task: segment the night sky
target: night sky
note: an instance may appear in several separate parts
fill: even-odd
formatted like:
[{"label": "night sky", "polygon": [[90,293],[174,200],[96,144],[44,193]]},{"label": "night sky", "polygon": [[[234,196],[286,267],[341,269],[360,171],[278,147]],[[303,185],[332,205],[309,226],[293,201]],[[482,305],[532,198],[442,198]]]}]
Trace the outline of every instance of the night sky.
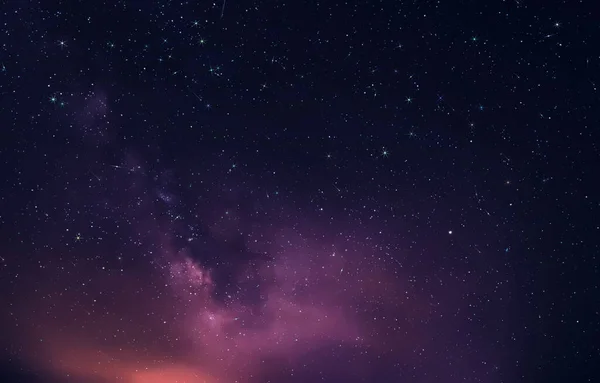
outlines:
[{"label": "night sky", "polygon": [[599,51],[599,20],[592,1],[532,2],[526,0],[446,1],[150,1],[4,0],[0,12],[0,382],[101,383],[199,383],[598,382],[600,326],[599,255],[600,222]]}]

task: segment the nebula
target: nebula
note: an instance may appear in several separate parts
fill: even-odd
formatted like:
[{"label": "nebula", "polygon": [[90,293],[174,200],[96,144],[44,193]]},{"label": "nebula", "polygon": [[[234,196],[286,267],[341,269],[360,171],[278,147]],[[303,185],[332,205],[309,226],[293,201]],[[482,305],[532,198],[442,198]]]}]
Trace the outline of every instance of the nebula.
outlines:
[{"label": "nebula", "polygon": [[[309,355],[334,354],[319,359],[336,358],[335,354],[356,354],[357,362],[347,370],[364,368],[368,363],[358,361],[370,350],[377,353],[380,334],[370,325],[369,312],[402,306],[412,315],[426,315],[414,291],[399,290],[398,274],[387,271],[385,261],[374,257],[374,251],[350,236],[318,237],[302,233],[301,225],[282,222],[279,228],[254,224],[240,244],[234,233],[241,229],[241,220],[231,213],[230,224],[213,226],[204,233],[182,233],[176,205],[140,191],[140,184],[151,186],[152,179],[143,175],[148,171],[138,165],[136,174],[130,174],[124,165],[123,178],[115,181],[115,187],[128,191],[116,197],[104,196],[108,200],[126,199],[140,201],[127,213],[135,218],[125,238],[145,238],[136,242],[132,253],[121,252],[118,256],[99,255],[94,242],[78,234],[74,245],[91,253],[64,256],[45,267],[40,256],[40,269],[26,273],[33,282],[28,292],[32,298],[23,302],[15,302],[11,314],[18,325],[20,348],[16,355],[52,375],[95,382],[252,382],[269,381],[269,375],[290,369]],[[313,222],[311,231],[328,230]],[[381,323],[400,320],[381,316]],[[107,251],[118,252],[118,244]],[[181,240],[193,235],[196,240]]]},{"label": "nebula", "polygon": [[[369,311],[402,308],[422,321],[428,314],[415,291],[400,290],[397,272],[387,272],[384,260],[375,258],[373,250],[350,237],[337,236],[333,241],[304,235],[297,226],[262,229],[255,225],[252,239],[260,233],[264,257],[248,249],[259,242],[243,244],[244,257],[225,253],[210,255],[196,253],[194,241],[177,241],[179,219],[170,218],[167,212],[163,221],[153,218],[159,210],[149,209],[150,201],[144,201],[136,214],[139,224],[127,229],[136,233],[145,231],[147,241],[139,243],[138,253],[112,257],[63,257],[61,261],[27,274],[34,282],[29,293],[37,298],[15,304],[12,314],[19,322],[19,342],[27,341],[17,354],[53,375],[100,382],[251,382],[268,381],[268,375],[289,369],[304,358],[324,353],[356,354],[357,361],[348,370],[364,368],[368,363],[358,361],[370,350],[377,353],[381,335],[370,323]],[[96,254],[92,243],[82,238],[76,245]],[[398,321],[402,318],[381,315],[377,320],[382,323]],[[212,251],[225,252],[233,247],[223,246]],[[124,198],[149,199],[146,194]],[[144,263],[134,268],[129,259]],[[221,241],[229,236],[212,234]],[[130,193],[136,194],[136,189],[126,186]],[[223,231],[223,226],[211,230]]]}]

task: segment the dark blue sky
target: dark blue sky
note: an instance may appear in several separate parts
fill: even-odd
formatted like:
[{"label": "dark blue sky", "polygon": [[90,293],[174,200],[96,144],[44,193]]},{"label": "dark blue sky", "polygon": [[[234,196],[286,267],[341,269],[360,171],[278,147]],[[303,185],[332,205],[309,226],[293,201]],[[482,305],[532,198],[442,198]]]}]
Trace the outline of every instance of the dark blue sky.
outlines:
[{"label": "dark blue sky", "polygon": [[0,9],[0,172],[0,297],[4,335],[0,335],[1,371],[12,381],[102,382],[189,381],[256,382],[324,381],[433,382],[593,382],[598,361],[598,282],[599,188],[594,176],[599,162],[598,111],[598,26],[591,4],[567,2],[483,1],[229,2],[150,1],[7,1]]}]

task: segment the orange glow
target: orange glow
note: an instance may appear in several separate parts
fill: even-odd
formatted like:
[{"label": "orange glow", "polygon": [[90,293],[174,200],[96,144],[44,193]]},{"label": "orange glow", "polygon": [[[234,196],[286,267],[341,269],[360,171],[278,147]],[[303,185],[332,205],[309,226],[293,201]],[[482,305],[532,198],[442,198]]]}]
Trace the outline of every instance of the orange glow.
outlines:
[{"label": "orange glow", "polygon": [[126,381],[130,383],[213,383],[213,380],[193,369],[183,366],[162,368],[134,373],[132,377]]}]

